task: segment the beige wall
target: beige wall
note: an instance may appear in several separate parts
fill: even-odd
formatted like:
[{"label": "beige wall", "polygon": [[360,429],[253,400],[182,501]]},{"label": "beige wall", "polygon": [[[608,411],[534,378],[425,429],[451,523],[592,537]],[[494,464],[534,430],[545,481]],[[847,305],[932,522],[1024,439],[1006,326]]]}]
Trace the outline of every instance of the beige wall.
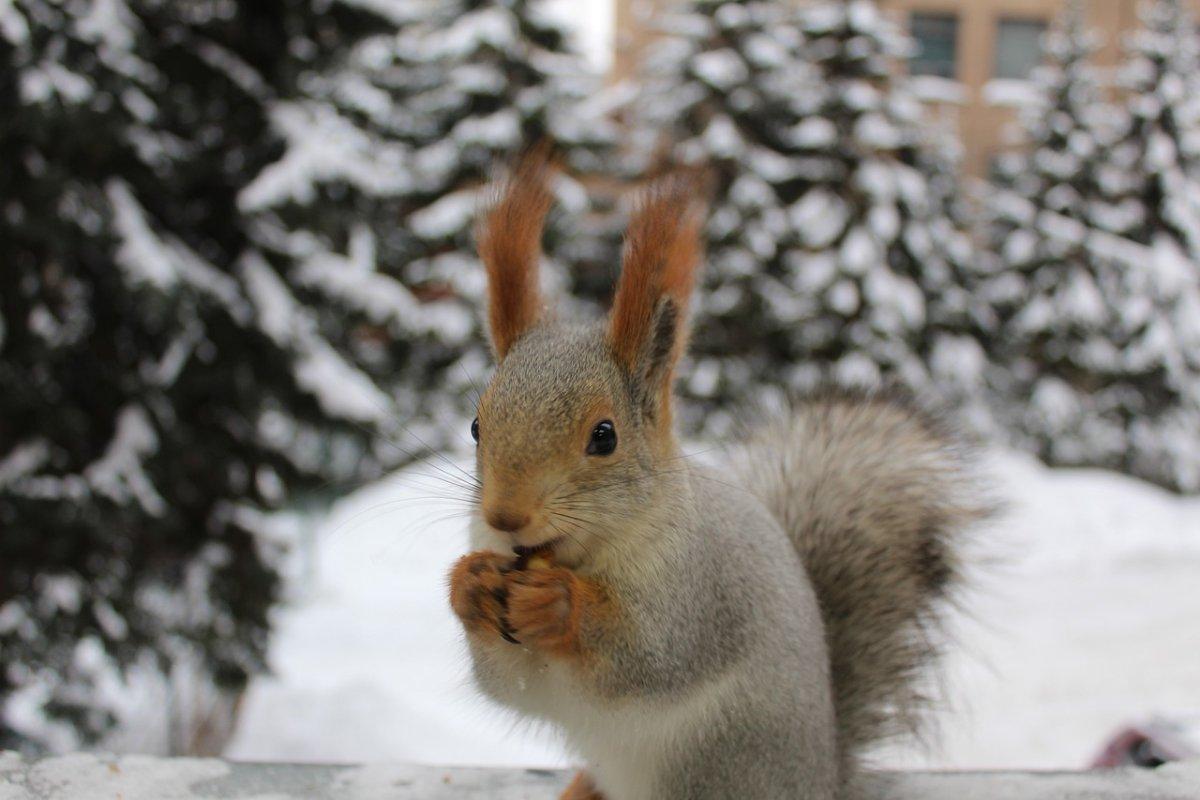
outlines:
[{"label": "beige wall", "polygon": [[[958,15],[957,79],[966,89],[962,107],[947,112],[955,114],[966,152],[965,170],[974,175],[985,175],[991,158],[1010,139],[1012,110],[985,102],[983,88],[993,77],[997,23],[1003,18],[1036,19],[1052,22],[1064,7],[1066,0],[879,0],[881,6],[906,26],[908,15],[913,12],[948,12]],[[617,79],[629,76],[636,65],[638,55],[652,36],[652,21],[672,0],[615,0],[617,4],[613,77]],[[1105,34],[1106,44],[1098,56],[1099,63],[1112,66],[1119,57],[1119,33],[1136,27],[1138,0],[1084,0],[1091,26]],[[1188,1],[1200,14],[1200,0]]]},{"label": "beige wall", "polygon": [[[965,147],[965,168],[968,173],[979,176],[986,175],[991,158],[1012,140],[1012,109],[986,102],[983,89],[994,78],[995,50],[998,22],[1003,19],[1042,20],[1051,24],[1063,9],[1066,0],[881,0],[881,6],[891,12],[906,26],[908,15],[913,12],[935,11],[956,13],[959,20],[957,48],[957,80],[965,86],[965,102],[958,111],[957,125]],[[1110,65],[1115,63],[1120,53],[1118,33],[1137,25],[1136,0],[1090,0],[1086,5],[1090,26],[1103,33],[1106,41],[1097,58],[1099,64]]]}]

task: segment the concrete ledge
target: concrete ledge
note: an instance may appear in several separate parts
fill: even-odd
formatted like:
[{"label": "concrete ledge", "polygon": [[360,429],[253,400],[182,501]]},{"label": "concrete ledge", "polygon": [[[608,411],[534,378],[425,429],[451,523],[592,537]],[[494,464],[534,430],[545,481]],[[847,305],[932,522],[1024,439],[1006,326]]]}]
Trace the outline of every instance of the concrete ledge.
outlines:
[{"label": "concrete ledge", "polygon": [[[230,798],[257,800],[553,800],[567,782],[568,774],[554,771],[439,767],[398,765],[345,766],[232,763],[216,759],[170,759],[142,756],[107,756],[80,754],[31,761],[9,752],[0,755],[0,800],[223,800]],[[1167,765],[1156,770],[1124,770],[1082,773],[881,773],[875,777],[878,798],[903,800],[1200,800],[1200,762]]]}]

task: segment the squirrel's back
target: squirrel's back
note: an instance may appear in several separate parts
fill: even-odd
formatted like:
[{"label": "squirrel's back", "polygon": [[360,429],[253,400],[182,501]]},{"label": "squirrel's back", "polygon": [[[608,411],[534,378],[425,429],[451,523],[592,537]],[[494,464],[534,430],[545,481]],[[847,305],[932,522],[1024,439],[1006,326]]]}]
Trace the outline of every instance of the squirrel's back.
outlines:
[{"label": "squirrel's back", "polygon": [[839,753],[849,768],[864,748],[894,733],[915,731],[924,705],[920,686],[923,670],[937,653],[938,620],[959,576],[959,540],[968,527],[987,517],[992,509],[974,475],[972,450],[950,426],[899,391],[824,390],[794,402],[791,411],[766,423],[748,437],[738,465],[743,483],[757,495],[787,531],[801,557],[820,604],[830,656]]}]

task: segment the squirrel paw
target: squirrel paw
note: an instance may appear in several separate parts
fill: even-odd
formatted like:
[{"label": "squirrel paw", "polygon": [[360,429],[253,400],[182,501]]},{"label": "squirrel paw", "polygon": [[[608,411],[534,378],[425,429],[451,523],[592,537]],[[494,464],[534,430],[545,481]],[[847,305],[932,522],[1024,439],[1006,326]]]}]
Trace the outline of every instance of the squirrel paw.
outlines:
[{"label": "squirrel paw", "polygon": [[579,772],[558,800],[605,800],[604,796],[597,790],[589,776],[583,772]]},{"label": "squirrel paw", "polygon": [[511,557],[489,552],[475,552],[462,557],[454,565],[449,575],[451,608],[470,634],[494,634],[514,642],[511,630],[505,618],[508,587],[505,573],[510,571]]},{"label": "squirrel paw", "polygon": [[507,620],[513,636],[522,644],[559,653],[570,653],[578,650],[580,618],[587,588],[571,571],[558,567],[513,572],[508,575]]}]

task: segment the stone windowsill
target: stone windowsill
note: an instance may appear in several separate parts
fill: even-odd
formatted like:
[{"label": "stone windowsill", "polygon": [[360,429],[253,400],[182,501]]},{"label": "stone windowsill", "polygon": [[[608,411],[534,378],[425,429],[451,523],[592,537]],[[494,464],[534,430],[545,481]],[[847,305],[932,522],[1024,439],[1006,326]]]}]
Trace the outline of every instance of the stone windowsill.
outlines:
[{"label": "stone windowsill", "polygon": [[[223,760],[77,754],[32,761],[11,753],[0,753],[0,800],[224,800],[228,798],[260,800],[553,800],[569,778],[566,773],[542,770],[466,768],[402,765],[345,766],[231,763]],[[880,796],[889,800],[1137,800],[1200,800],[1200,761],[1167,765],[1156,770],[1120,770],[1079,773],[918,773],[880,773]]]}]

